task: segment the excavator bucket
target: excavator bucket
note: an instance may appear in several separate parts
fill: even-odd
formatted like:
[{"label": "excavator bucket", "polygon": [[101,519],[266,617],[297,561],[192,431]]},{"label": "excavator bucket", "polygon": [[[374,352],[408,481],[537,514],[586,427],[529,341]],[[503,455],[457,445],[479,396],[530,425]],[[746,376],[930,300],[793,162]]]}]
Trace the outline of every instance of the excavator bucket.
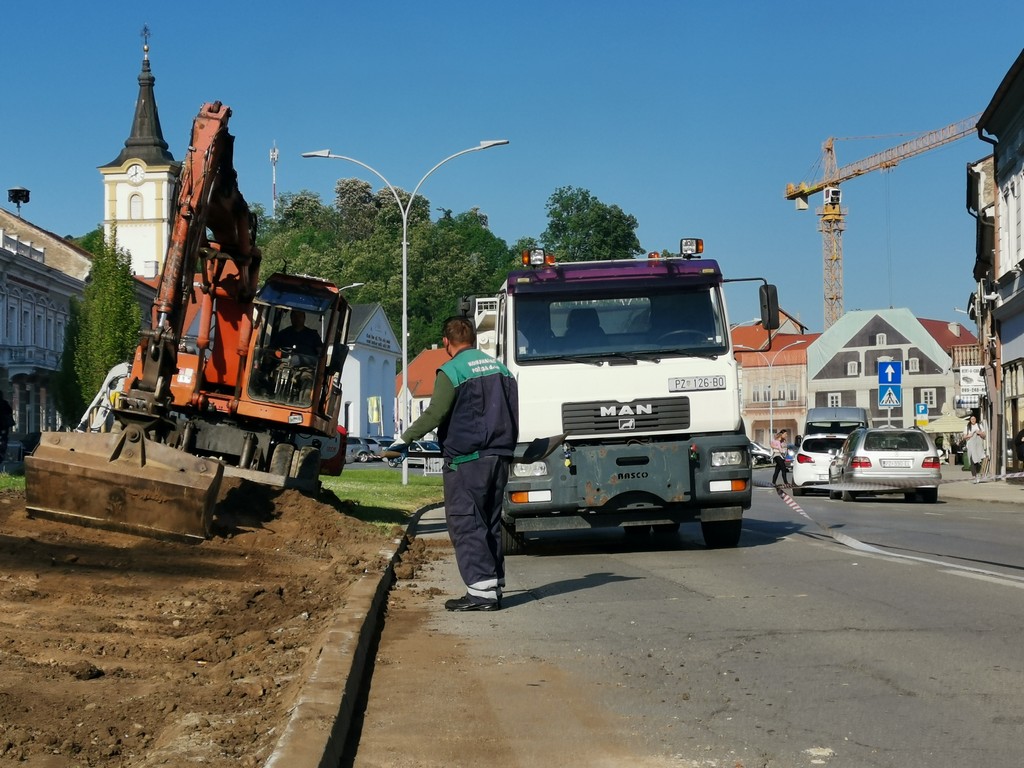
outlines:
[{"label": "excavator bucket", "polygon": [[220,462],[195,456],[147,439],[139,425],[129,425],[120,433],[44,433],[36,450],[26,458],[26,505],[29,516],[124,532],[161,539],[199,543],[208,538],[211,532],[213,511],[223,478],[223,466]]}]

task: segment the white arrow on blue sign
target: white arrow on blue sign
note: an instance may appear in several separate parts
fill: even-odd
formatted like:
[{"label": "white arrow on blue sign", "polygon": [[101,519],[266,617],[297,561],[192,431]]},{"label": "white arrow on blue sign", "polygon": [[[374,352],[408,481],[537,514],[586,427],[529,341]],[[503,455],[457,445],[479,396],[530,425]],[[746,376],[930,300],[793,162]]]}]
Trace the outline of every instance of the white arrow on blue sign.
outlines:
[{"label": "white arrow on blue sign", "polygon": [[888,385],[901,385],[902,381],[902,361],[880,361],[878,364],[878,382],[880,387]]}]

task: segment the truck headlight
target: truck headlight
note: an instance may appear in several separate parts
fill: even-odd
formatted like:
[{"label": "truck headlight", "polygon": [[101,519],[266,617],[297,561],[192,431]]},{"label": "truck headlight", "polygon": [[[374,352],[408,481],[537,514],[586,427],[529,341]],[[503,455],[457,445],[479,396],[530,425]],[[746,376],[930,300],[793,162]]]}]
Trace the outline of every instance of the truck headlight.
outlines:
[{"label": "truck headlight", "polygon": [[747,450],[741,449],[733,449],[733,450],[711,451],[710,462],[712,467],[742,466],[748,463]]},{"label": "truck headlight", "polygon": [[512,463],[512,474],[516,477],[540,477],[548,475],[547,466],[542,460],[541,462],[525,463]]}]

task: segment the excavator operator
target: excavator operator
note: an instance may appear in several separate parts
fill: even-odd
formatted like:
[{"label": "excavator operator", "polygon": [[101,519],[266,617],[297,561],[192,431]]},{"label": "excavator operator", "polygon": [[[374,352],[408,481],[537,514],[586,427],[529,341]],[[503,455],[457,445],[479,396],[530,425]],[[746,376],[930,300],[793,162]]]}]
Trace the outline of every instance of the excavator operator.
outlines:
[{"label": "excavator operator", "polygon": [[279,351],[277,356],[282,358],[288,354],[298,355],[303,366],[315,367],[322,350],[322,342],[316,330],[305,326],[306,315],[302,310],[294,309],[290,313],[290,319],[291,325],[278,330],[273,339],[273,347]]}]

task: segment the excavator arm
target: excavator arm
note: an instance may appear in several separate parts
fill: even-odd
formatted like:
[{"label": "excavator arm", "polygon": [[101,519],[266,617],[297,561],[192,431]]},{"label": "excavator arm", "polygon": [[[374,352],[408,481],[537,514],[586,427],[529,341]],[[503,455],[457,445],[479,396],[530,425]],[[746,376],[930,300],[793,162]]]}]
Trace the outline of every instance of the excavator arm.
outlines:
[{"label": "excavator arm", "polygon": [[[194,290],[198,289],[209,299],[221,296],[242,304],[250,303],[256,292],[259,273],[260,254],[255,245],[255,220],[238,187],[233,161],[233,137],[227,130],[231,110],[217,101],[203,106],[194,122],[187,156],[182,167],[169,245],[153,310],[153,327],[143,333],[124,404],[128,415],[160,416],[166,413],[170,398],[170,381],[175,372],[187,304],[194,299]],[[234,267],[230,270],[222,269],[227,259]],[[203,275],[199,286],[195,285],[196,274]]]}]

